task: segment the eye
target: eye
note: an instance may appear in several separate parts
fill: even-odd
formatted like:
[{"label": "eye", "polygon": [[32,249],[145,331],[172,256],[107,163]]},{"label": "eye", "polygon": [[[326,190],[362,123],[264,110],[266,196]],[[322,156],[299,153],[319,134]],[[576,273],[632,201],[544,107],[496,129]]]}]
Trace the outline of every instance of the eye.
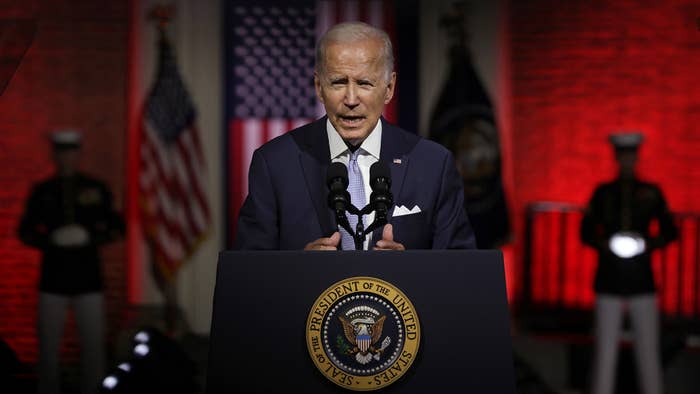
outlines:
[{"label": "eye", "polygon": [[348,81],[347,78],[338,78],[334,79],[331,79],[331,85],[335,85],[334,86],[347,84]]}]

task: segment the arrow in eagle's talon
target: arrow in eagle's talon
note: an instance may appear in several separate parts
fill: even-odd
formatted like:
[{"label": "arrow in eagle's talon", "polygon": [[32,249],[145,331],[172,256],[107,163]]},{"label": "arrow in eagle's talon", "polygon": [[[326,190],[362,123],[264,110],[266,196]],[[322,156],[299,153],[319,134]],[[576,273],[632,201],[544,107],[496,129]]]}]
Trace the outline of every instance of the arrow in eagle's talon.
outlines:
[{"label": "arrow in eagle's talon", "polygon": [[379,360],[380,354],[388,347],[391,342],[391,341],[390,337],[387,336],[382,343],[382,345],[380,349],[373,356],[375,360]]}]

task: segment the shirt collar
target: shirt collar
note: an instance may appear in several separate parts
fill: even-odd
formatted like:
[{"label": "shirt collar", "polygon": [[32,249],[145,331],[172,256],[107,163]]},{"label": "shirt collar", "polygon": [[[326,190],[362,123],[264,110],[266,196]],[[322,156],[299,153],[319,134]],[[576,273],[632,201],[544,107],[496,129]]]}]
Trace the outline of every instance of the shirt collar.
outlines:
[{"label": "shirt collar", "polygon": [[[327,118],[326,127],[330,151],[330,160],[334,159],[350,151],[347,146],[338,133],[328,118]],[[378,159],[379,161],[381,147],[382,125],[381,118],[375,127],[361,145],[359,148]]]}]

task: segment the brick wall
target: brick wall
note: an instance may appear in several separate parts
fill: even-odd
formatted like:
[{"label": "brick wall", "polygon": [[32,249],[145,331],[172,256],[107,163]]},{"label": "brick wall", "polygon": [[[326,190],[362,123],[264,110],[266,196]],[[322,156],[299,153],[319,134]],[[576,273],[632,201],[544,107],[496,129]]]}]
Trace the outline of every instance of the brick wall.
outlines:
[{"label": "brick wall", "polygon": [[[37,293],[36,288],[39,266],[39,254],[21,244],[14,235],[24,203],[32,183],[51,174],[52,170],[47,134],[54,128],[73,127],[84,131],[83,171],[105,180],[112,188],[118,210],[123,211],[124,179],[124,137],[125,133],[128,2],[103,0],[43,1],[20,2],[0,0],[0,19],[34,18],[37,28],[35,39],[0,100],[0,248],[0,334],[25,362],[34,362],[37,354],[35,330]],[[109,334],[114,334],[125,302],[126,287],[123,242],[119,242],[103,249]],[[75,328],[71,318],[63,355],[69,358],[77,356]]]},{"label": "brick wall", "polygon": [[[507,19],[511,60],[512,106],[511,131],[513,174],[512,188],[517,235],[516,256],[522,257],[523,214],[527,204],[534,201],[548,200],[584,205],[590,197],[595,185],[615,177],[614,153],[607,142],[607,134],[620,130],[638,130],[645,133],[646,141],[640,151],[640,176],[661,185],[672,210],[700,212],[700,115],[700,32],[695,24],[700,12],[700,4],[689,0],[659,1],[620,0],[615,2],[600,0],[534,0],[510,2]],[[574,231],[571,242],[577,242],[578,234]]]},{"label": "brick wall", "polygon": [[510,26],[512,57],[514,179],[518,203],[546,199],[585,204],[596,184],[614,176],[614,160],[606,139],[608,133],[618,130],[641,130],[647,138],[640,152],[640,172],[642,177],[660,183],[673,210],[700,211],[700,113],[700,34],[694,22],[700,14],[700,4],[689,0],[661,1],[620,0],[615,2],[578,0],[570,1],[541,0],[537,1],[512,1],[510,7]]}]

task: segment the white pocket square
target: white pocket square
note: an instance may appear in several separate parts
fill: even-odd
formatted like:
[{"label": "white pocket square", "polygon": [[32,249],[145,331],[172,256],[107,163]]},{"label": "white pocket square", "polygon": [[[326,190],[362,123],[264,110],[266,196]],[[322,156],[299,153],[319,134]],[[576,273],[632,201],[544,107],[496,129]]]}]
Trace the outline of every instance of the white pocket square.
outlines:
[{"label": "white pocket square", "polygon": [[421,212],[421,209],[416,205],[411,209],[410,210],[406,207],[402,205],[395,207],[393,212],[392,217],[396,217],[414,214]]}]

